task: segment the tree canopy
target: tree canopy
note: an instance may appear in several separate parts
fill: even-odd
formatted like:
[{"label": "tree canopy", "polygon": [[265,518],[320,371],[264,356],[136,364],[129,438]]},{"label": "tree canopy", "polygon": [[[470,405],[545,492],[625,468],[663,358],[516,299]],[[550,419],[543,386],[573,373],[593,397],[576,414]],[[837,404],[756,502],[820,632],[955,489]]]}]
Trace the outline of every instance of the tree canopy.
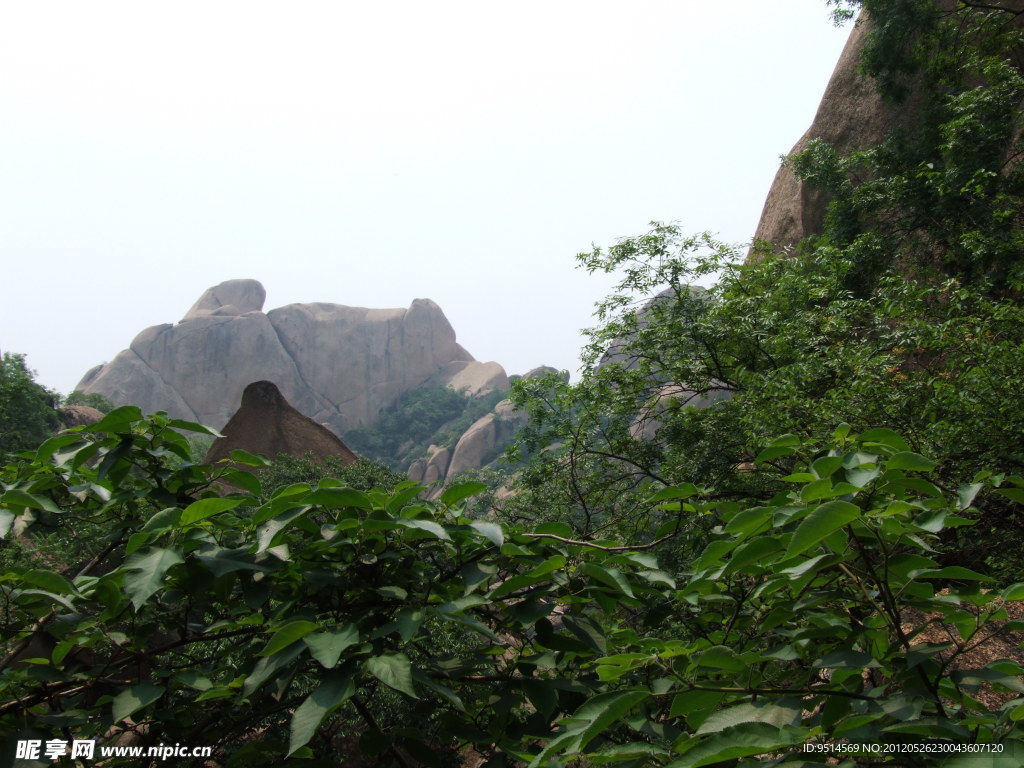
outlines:
[{"label": "tree canopy", "polygon": [[27,366],[23,355],[4,352],[0,358],[0,456],[9,452],[22,450],[36,446],[49,435],[58,423],[55,408],[58,397],[44,387],[36,383],[34,374]]}]

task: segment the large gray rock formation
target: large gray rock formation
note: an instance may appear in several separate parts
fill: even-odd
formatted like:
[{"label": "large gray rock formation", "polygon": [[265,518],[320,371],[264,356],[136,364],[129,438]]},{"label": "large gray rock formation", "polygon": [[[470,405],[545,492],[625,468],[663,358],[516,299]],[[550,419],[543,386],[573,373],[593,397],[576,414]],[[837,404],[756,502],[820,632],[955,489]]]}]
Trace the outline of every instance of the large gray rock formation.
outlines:
[{"label": "large gray rock formation", "polygon": [[296,410],[329,427],[339,435],[352,428],[371,425],[381,410],[395,403],[402,394],[428,383],[463,388],[475,395],[508,388],[508,378],[499,364],[478,362],[456,342],[455,332],[438,305],[428,299],[415,299],[407,309],[370,309],[325,303],[293,304],[263,313],[264,287],[256,280],[231,280],[207,290],[179,322],[146,328],[109,363],[90,370],[76,388],[84,392],[98,392],[118,404],[132,403],[146,411],[167,410],[171,415],[221,428],[231,417],[247,383],[263,380],[274,382]]},{"label": "large gray rock formation", "polygon": [[463,433],[453,450],[447,469],[447,478],[453,478],[460,473],[487,465],[496,458],[499,451],[507,445],[513,434],[523,427],[527,421],[527,415],[523,412],[516,410],[512,402],[504,399],[496,405],[493,412],[480,418]]}]

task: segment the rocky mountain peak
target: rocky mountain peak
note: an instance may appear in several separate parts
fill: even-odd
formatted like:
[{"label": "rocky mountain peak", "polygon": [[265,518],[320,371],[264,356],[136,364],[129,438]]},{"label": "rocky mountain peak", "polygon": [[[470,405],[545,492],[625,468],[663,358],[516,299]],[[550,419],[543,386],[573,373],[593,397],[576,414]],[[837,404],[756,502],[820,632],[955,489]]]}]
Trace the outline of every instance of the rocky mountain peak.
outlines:
[{"label": "rocky mountain peak", "polygon": [[76,388],[86,393],[98,392],[117,404],[135,404],[147,412],[166,409],[171,415],[220,428],[230,419],[249,382],[275,381],[285,399],[301,413],[341,435],[351,428],[371,425],[381,411],[397,402],[404,393],[428,384],[453,387],[477,395],[508,389],[508,376],[497,362],[479,362],[456,342],[455,332],[439,306],[429,299],[414,299],[408,308],[374,309],[322,302],[293,304],[263,312],[266,290],[256,279],[228,280],[205,291],[180,321],[146,328],[109,363],[90,370]]}]

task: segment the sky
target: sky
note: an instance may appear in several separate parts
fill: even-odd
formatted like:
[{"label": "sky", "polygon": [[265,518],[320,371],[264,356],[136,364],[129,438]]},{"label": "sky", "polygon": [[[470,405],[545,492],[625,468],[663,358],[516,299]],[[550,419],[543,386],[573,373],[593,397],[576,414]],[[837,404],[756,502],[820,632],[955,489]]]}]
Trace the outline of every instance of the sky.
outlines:
[{"label": "sky", "polygon": [[417,297],[439,303],[464,347],[479,360],[496,360],[512,375],[543,364],[577,372],[582,328],[593,325],[593,304],[608,293],[613,281],[576,268],[575,254],[647,231],[648,221],[677,221],[686,232],[711,231],[730,244],[750,241],[780,159],[808,127],[850,28],[834,29],[824,0],[629,0],[546,0],[327,1],[185,0],[169,3],[57,0],[45,3],[4,3],[0,9],[0,351],[24,353],[39,382],[67,394],[91,366],[110,360],[147,326],[178,321],[206,288],[231,278],[257,278],[268,290],[264,311],[291,303],[319,301],[366,307],[406,307]]}]

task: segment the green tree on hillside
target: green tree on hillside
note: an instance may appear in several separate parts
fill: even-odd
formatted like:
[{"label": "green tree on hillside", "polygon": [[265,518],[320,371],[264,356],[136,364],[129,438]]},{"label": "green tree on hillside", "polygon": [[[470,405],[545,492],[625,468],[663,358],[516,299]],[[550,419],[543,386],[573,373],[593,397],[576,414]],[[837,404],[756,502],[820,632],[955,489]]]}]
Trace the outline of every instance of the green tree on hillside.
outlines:
[{"label": "green tree on hillside", "polygon": [[[578,385],[528,381],[517,385],[516,403],[534,416],[523,445],[538,453],[510,510],[549,509],[540,500],[556,499],[555,517],[574,521],[582,535],[622,524],[653,537],[638,508],[636,490],[691,480],[737,498],[752,497],[773,488],[770,476],[752,466],[749,446],[761,435],[790,433],[809,438],[844,422],[859,430],[883,426],[899,430],[916,449],[941,460],[945,487],[954,488],[992,466],[1024,473],[1024,413],[1017,407],[1019,371],[1024,369],[1024,218],[1024,168],[1019,164],[1024,80],[1013,62],[1024,45],[1011,13],[961,2],[948,14],[932,1],[864,2],[872,22],[863,66],[889,98],[905,98],[910,85],[920,114],[878,147],[846,155],[819,143],[789,161],[802,180],[828,190],[832,200],[824,231],[801,244],[792,258],[765,255],[753,263],[740,263],[740,253],[707,236],[685,237],[677,226],[656,225],[648,232],[578,257],[587,270],[621,274],[617,292],[599,306],[584,374]],[[1020,563],[1001,553],[1024,542],[1024,520],[1008,505],[994,504],[979,528],[946,555],[977,567],[987,560],[1008,579],[1020,577]],[[699,293],[690,287],[719,276],[713,287]]]},{"label": "green tree on hillside", "polygon": [[85,393],[78,390],[74,390],[65,398],[64,405],[79,405],[88,406],[94,408],[102,413],[109,413],[115,406],[108,398],[97,392]]},{"label": "green tree on hillside", "polygon": [[59,399],[57,395],[36,382],[32,371],[27,367],[23,355],[4,352],[0,358],[0,455],[33,447],[42,441],[58,424],[55,407]]}]

